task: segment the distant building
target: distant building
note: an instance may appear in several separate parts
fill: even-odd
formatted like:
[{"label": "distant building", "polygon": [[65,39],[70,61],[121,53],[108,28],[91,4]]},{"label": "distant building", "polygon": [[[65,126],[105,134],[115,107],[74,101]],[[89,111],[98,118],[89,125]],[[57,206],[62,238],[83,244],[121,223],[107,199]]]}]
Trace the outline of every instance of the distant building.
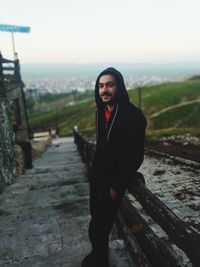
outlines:
[{"label": "distant building", "polygon": [[34,99],[38,99],[39,97],[39,90],[35,88],[33,89],[30,88],[26,89],[25,93],[26,99],[31,99],[29,98]]}]

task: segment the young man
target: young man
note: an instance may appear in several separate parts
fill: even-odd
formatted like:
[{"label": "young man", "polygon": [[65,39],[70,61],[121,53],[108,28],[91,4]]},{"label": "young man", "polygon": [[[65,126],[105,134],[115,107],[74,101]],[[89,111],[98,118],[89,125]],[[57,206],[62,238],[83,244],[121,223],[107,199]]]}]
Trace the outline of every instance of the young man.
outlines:
[{"label": "young man", "polygon": [[96,128],[97,140],[96,151],[89,179],[90,185],[90,205],[91,221],[89,227],[89,236],[92,246],[92,252],[83,259],[82,267],[105,267],[109,266],[109,249],[108,245],[110,232],[118,211],[121,200],[127,187],[134,184],[134,176],[143,161],[144,153],[144,143],[146,120],[142,112],[129,102],[129,98],[125,86],[123,78],[120,72],[113,68],[107,68],[97,77],[95,88],[95,96],[97,108],[96,117]]}]

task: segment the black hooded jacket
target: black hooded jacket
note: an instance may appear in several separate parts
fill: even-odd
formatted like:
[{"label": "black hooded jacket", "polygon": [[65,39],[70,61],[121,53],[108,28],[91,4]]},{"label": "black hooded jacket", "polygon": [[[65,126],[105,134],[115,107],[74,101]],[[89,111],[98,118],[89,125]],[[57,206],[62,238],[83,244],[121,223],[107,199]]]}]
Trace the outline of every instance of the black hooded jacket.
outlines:
[{"label": "black hooded jacket", "polygon": [[[123,77],[120,72],[113,68],[108,68],[101,72],[96,80],[95,91],[95,96],[97,108],[96,117],[96,128],[97,142],[95,155],[90,180],[95,183],[111,187],[117,192],[121,192],[126,188],[132,184],[134,184],[134,177],[144,158],[144,138],[145,134],[146,120],[142,112],[136,107],[129,102],[129,99],[124,82]],[[106,123],[104,114],[105,112],[105,104],[103,104],[99,95],[99,91],[98,86],[100,77],[107,74],[114,75],[117,85],[116,105],[107,124]]]}]

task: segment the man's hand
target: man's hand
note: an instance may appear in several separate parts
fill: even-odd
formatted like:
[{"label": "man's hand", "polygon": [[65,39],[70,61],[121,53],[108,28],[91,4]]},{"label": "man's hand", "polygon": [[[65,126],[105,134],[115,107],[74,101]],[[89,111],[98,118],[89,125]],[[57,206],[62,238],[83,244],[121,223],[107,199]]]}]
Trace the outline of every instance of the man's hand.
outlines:
[{"label": "man's hand", "polygon": [[114,200],[118,197],[118,193],[112,189],[112,186],[110,189],[110,195],[112,200]]}]

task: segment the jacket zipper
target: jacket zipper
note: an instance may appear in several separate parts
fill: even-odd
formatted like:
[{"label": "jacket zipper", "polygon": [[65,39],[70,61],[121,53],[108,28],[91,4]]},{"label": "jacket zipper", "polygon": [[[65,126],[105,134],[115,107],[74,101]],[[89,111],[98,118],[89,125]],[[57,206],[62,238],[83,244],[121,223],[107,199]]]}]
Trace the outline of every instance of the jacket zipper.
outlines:
[{"label": "jacket zipper", "polygon": [[[111,123],[110,128],[107,135],[107,143],[109,140],[109,138],[111,130],[113,126],[114,122],[115,121],[118,110],[119,105],[117,103],[117,106],[113,119]],[[106,126],[107,128],[107,125]]]},{"label": "jacket zipper", "polygon": [[[109,129],[106,140],[108,143],[109,139],[110,133],[113,126],[114,122],[116,118],[116,116],[118,112],[119,105],[117,103],[117,108],[116,108],[114,116]],[[98,140],[98,108],[97,111],[96,116],[97,114],[96,123],[96,140]],[[108,124],[106,121],[105,128],[106,130],[108,125]]]}]

